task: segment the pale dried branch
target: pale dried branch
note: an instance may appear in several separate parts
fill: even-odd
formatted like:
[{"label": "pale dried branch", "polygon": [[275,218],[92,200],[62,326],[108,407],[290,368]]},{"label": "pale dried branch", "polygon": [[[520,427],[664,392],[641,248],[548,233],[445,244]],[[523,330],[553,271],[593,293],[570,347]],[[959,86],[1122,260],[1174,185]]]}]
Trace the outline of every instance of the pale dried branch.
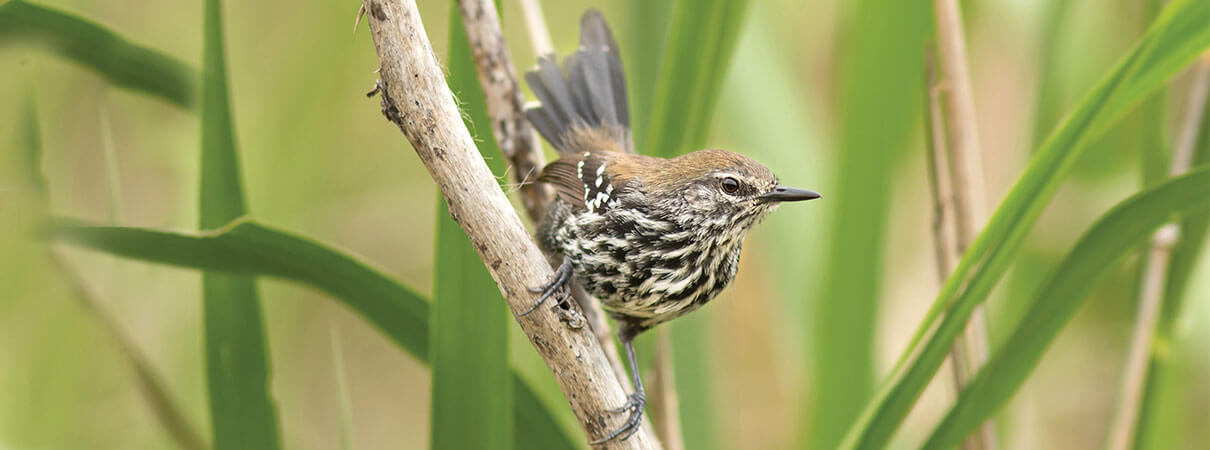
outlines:
[{"label": "pale dried branch", "polygon": [[986,219],[986,209],[980,148],[972,89],[966,54],[961,14],[957,0],[935,0],[937,31],[938,59],[946,93],[943,97],[945,110],[954,197],[960,249],[963,252],[978,233]]},{"label": "pale dried branch", "polygon": [[[1144,261],[1144,271],[1140,285],[1139,300],[1119,393],[1118,403],[1112,420],[1106,448],[1110,450],[1124,450],[1131,447],[1134,441],[1147,373],[1147,368],[1155,332],[1162,306],[1166,281],[1174,247],[1179,240],[1180,228],[1178,224],[1169,224],[1156,231],[1152,236],[1150,249]],[[1175,176],[1187,172],[1191,166],[1195,147],[1206,108],[1208,92],[1210,88],[1210,51],[1203,55],[1194,73],[1185,114],[1169,168],[1169,175]]]},{"label": "pale dried branch", "polygon": [[[554,274],[545,258],[528,234],[475,147],[474,141],[465,127],[428,39],[414,0],[363,0],[380,64],[382,106],[384,114],[402,130],[447,201],[451,215],[464,231],[496,282],[514,315],[527,310],[538,297],[528,289],[549,281]],[[516,320],[552,372],[586,435],[591,439],[596,439],[621,426],[628,415],[608,412],[626,402],[625,392],[611,368],[596,336],[584,328],[574,329],[567,327],[546,307]],[[659,443],[643,428],[627,439],[607,441],[602,448],[650,449],[660,448]]]},{"label": "pale dried branch", "polygon": [[535,54],[539,56],[553,54],[554,50],[551,38],[540,6],[537,0],[518,0],[530,35],[532,48]]},{"label": "pale dried branch", "polygon": [[[950,165],[949,148],[947,144],[945,115],[942,111],[941,100],[943,88],[937,78],[934,62],[934,54],[930,51],[927,55],[927,112],[925,132],[926,136],[927,165],[931,191],[934,201],[933,230],[935,259],[939,281],[943,283],[953,271],[961,257],[957,219]],[[951,372],[955,393],[959,394],[978,367],[973,366],[965,336],[958,335],[950,352]],[[966,449],[977,448],[982,442],[972,438],[963,443]]]},{"label": "pale dried branch", "polygon": [[[489,0],[459,0],[459,8],[468,37],[480,82],[486,98],[486,106],[494,134],[506,158],[510,161],[513,175],[521,187],[522,200],[532,223],[541,221],[552,198],[552,192],[547,185],[533,182],[544,165],[536,134],[523,115],[522,95],[514,71],[514,65],[504,39],[495,4]],[[572,292],[605,352],[620,382],[628,382],[619,352],[613,342],[611,329],[599,304],[577,286]],[[531,30],[531,34],[545,34],[545,30]]]},{"label": "pale dried branch", "polygon": [[939,281],[944,282],[948,275],[955,269],[957,261],[956,255],[960,255],[955,227],[952,186],[950,179],[948,152],[945,133],[944,116],[940,106],[941,88],[937,79],[933,53],[929,52],[926,57],[927,107],[926,125],[925,129],[928,177],[934,202],[932,223],[935,257],[938,268]]},{"label": "pale dried branch", "polygon": [[[940,127],[946,130],[949,178],[951,198],[938,197],[939,202],[952,202],[954,227],[954,247],[943,277],[951,272],[986,220],[986,209],[980,149],[972,86],[969,72],[961,13],[957,0],[934,0],[934,10],[936,18],[938,56],[946,93],[944,100],[945,115]],[[955,386],[959,393],[988,358],[987,327],[984,307],[980,305],[971,315],[965,331],[955,342],[951,355],[954,364]],[[984,423],[976,435],[967,439],[962,446],[967,450],[992,450],[997,448],[994,425],[991,421]]]},{"label": "pale dried branch", "polygon": [[491,123],[491,128],[501,151],[510,163],[515,181],[519,184],[522,202],[531,220],[536,222],[542,218],[553,193],[546,184],[534,182],[544,165],[543,156],[534,131],[524,116],[523,99],[510,53],[506,45],[495,4],[492,0],[458,0],[459,9],[485,98],[486,107]]}]

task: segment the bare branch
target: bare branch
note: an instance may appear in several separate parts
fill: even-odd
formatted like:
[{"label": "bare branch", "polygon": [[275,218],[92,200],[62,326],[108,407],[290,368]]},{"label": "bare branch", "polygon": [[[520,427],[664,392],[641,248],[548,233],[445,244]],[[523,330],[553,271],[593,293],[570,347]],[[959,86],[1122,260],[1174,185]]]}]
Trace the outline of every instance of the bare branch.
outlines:
[{"label": "bare branch", "polygon": [[[363,0],[370,16],[368,20],[380,63],[383,111],[389,120],[400,127],[446,199],[451,216],[461,226],[496,282],[514,315],[524,311],[539,297],[528,289],[543,284],[553,276],[553,271],[528,234],[475,147],[474,142],[464,125],[437,61],[413,0]],[[627,415],[607,411],[626,403],[626,395],[611,368],[596,337],[585,329],[569,329],[545,309],[519,318],[518,322],[554,375],[586,435],[591,439],[598,438],[621,426]],[[641,429],[628,439],[605,442],[603,448],[648,449],[661,447],[646,430]]]},{"label": "bare branch", "polygon": [[934,237],[934,247],[939,279],[942,283],[956,266],[959,253],[955,226],[953,198],[945,131],[945,119],[940,105],[941,91],[934,64],[934,53],[930,51],[926,56],[927,104],[925,135],[928,158],[927,165],[934,206],[932,225]]},{"label": "bare branch", "polygon": [[458,4],[485,99],[492,130],[502,152],[511,164],[514,180],[519,184],[522,201],[531,220],[535,221],[542,219],[553,192],[544,183],[536,183],[535,179],[545,165],[535,132],[523,115],[523,100],[513,63],[504,39],[495,4],[490,0],[459,0]]},{"label": "bare branch", "polygon": [[553,54],[554,52],[552,41],[543,15],[538,0],[519,0],[521,8],[531,39],[531,43],[534,53],[539,56]]},{"label": "bare branch", "polygon": [[[522,200],[532,223],[541,221],[552,198],[552,192],[545,184],[533,182],[544,165],[542,154],[534,131],[523,114],[522,95],[514,73],[514,65],[505,43],[494,2],[487,0],[459,0],[460,11],[474,58],[481,85],[487,99],[486,105],[496,139],[506,157],[511,163],[513,175],[520,184]],[[611,329],[600,306],[582,289],[577,286],[572,292],[601,344],[620,382],[629,382],[613,339]],[[531,33],[544,34],[544,30],[531,29]]]},{"label": "bare branch", "polygon": [[[1179,239],[1180,229],[1179,224],[1170,224],[1153,233],[1149,251],[1144,262],[1144,273],[1140,284],[1139,301],[1135,317],[1135,322],[1128,350],[1117,407],[1112,420],[1106,448],[1110,450],[1124,450],[1131,447],[1134,441],[1147,373],[1148,362],[1164,296],[1164,288],[1174,248]],[[1188,171],[1192,164],[1194,151],[1207,103],[1207,92],[1210,87],[1210,51],[1203,55],[1194,74],[1184,119],[1170,165],[1169,174],[1175,176]]]},{"label": "bare branch", "polygon": [[[947,276],[987,219],[979,139],[961,13],[957,0],[934,0],[940,66],[948,96],[944,95],[945,119],[943,128],[947,130],[948,163],[951,199],[938,199],[952,201],[956,237],[951,262],[942,276]],[[955,384],[958,392],[964,387],[988,358],[987,327],[984,307],[980,305],[971,315],[965,331],[956,341],[951,355],[955,368]],[[997,448],[993,422],[984,422],[976,436],[970,438],[962,445],[965,450],[991,450]]]},{"label": "bare branch", "polygon": [[961,14],[956,0],[935,0],[938,39],[939,61],[947,95],[944,96],[955,203],[961,252],[974,239],[986,218],[986,209],[979,141],[973,96],[966,54]]}]

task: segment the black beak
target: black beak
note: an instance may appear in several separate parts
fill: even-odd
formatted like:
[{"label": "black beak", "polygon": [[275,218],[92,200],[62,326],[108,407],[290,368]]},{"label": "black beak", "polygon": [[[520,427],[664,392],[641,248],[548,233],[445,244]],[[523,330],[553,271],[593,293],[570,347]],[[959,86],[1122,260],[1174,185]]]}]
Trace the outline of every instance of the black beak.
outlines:
[{"label": "black beak", "polygon": [[773,202],[781,202],[800,201],[816,199],[822,197],[819,193],[809,190],[783,186],[777,186],[770,192],[761,195],[760,198],[763,200]]}]

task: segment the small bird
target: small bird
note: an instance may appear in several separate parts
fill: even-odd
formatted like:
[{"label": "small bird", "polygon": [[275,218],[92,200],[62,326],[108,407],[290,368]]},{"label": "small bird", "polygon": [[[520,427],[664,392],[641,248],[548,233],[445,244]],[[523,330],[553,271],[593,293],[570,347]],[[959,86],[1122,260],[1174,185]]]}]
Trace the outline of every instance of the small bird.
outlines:
[{"label": "small bird", "polygon": [[626,424],[591,444],[630,437],[638,428],[646,400],[633,346],[634,336],[657,325],[696,310],[717,296],[735,277],[744,236],[756,223],[781,203],[821,198],[817,192],[782,186],[768,168],[743,155],[721,150],[701,150],[670,159],[634,154],[629,124],[629,112],[621,60],[612,34],[600,11],[588,10],[581,19],[581,46],[559,66],[552,55],[540,57],[537,66],[524,77],[541,104],[526,108],[526,116],[543,137],[557,149],[560,157],[546,166],[537,179],[553,186],[558,194],[538,228],[537,238],[544,251],[564,256],[552,281],[533,290],[543,294],[526,315],[552,295],[568,292],[568,283],[573,279],[598,300],[618,324],[617,337],[626,350],[634,391],[626,403],[612,413],[631,412]]}]

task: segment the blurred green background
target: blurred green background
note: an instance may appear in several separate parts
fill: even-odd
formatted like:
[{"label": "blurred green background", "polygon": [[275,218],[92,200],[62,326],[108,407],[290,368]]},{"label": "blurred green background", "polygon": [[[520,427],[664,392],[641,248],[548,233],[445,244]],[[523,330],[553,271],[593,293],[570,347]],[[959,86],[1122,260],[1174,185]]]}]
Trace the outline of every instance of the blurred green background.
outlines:
[{"label": "blurred green background", "polygon": [[[691,329],[702,350],[695,373],[678,372],[678,378],[700,380],[681,400],[695,416],[686,426],[715,425],[687,437],[690,448],[781,449],[835,441],[844,429],[808,430],[812,417],[855,415],[866,399],[828,401],[811,392],[813,383],[839,378],[865,397],[883,379],[938,290],[931,242],[932,203],[927,184],[921,120],[924,61],[916,56],[932,33],[927,5],[869,2],[769,0],[749,2],[729,69],[724,72],[709,132],[695,140],[747,154],[773,168],[785,183],[821,191],[825,200],[781,208],[749,236],[735,285],[703,311],[666,327]],[[19,146],[28,93],[35,101],[52,214],[136,226],[192,230],[197,222],[199,117],[159,99],[113,87],[93,72],[26,44],[0,43],[0,270],[0,448],[174,448],[173,442],[149,410],[120,351],[46,256],[43,243],[30,239],[37,217],[36,198],[26,190]],[[434,185],[400,133],[363,94],[374,85],[377,62],[367,29],[351,32],[358,1],[334,2],[226,2],[224,16],[231,104],[251,217],[346,249],[428,296],[432,290],[436,214]],[[997,204],[1024,169],[1033,148],[1144,32],[1144,1],[963,1],[989,206]],[[287,282],[261,279],[260,286],[283,447],[305,449],[339,448],[341,442],[340,393],[332,366],[345,369],[356,448],[422,448],[428,446],[430,371],[326,296]],[[1102,282],[998,419],[1003,449],[1060,449],[1100,447],[1109,421],[1134,312],[1137,254]],[[209,431],[202,342],[200,273],[63,247],[65,258],[160,375],[194,427]],[[1082,160],[1032,231],[1010,277],[1000,284],[988,307],[993,347],[1005,337],[1022,311],[1006,300],[1032,293],[1095,218],[1141,186],[1142,151],[1155,109],[1126,116]],[[579,16],[589,5],[603,9],[620,41],[640,137],[646,134],[671,7],[638,1],[547,1],[543,6],[557,52],[565,55],[577,46]],[[202,47],[202,2],[50,0],[42,2],[101,23],[133,40],[199,67]],[[1188,425],[1172,427],[1182,448],[1210,448],[1210,283],[1210,265],[1204,255],[1196,266],[1173,346],[1188,357],[1179,368]],[[553,380],[516,326],[510,325],[511,358],[576,438],[580,435]],[[898,449],[916,447],[954,399],[943,370],[893,442]],[[524,69],[535,60],[515,1],[504,0],[502,20],[515,63]],[[448,1],[421,1],[419,6],[430,38],[444,62],[448,47]],[[1189,74],[1182,74],[1164,91],[1169,137],[1184,110]],[[104,146],[113,148],[121,204],[111,204]],[[338,328],[344,363],[334,362],[330,334]],[[861,8],[890,7],[882,16]]]}]

